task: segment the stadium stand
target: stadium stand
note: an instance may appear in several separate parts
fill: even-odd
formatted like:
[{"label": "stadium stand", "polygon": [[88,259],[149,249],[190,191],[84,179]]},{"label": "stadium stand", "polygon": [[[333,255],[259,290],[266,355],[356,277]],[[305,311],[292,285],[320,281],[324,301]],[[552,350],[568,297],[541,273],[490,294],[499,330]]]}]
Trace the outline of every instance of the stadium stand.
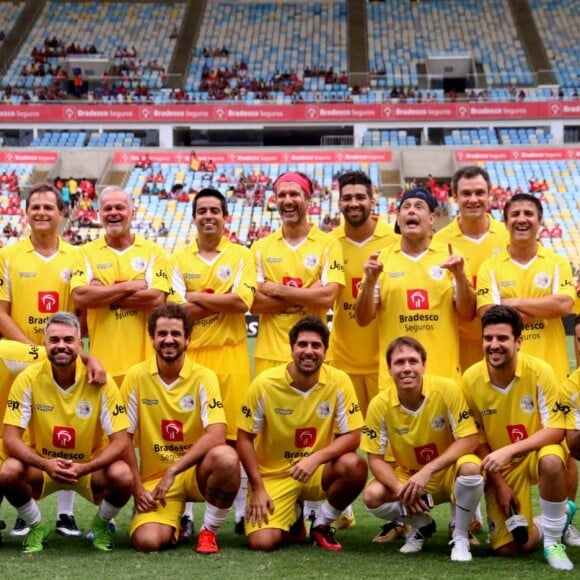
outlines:
[{"label": "stadium stand", "polygon": [[20,15],[24,7],[24,2],[15,2],[13,3],[2,3],[2,9],[3,13],[0,22],[0,46],[2,45],[9,34]]}]

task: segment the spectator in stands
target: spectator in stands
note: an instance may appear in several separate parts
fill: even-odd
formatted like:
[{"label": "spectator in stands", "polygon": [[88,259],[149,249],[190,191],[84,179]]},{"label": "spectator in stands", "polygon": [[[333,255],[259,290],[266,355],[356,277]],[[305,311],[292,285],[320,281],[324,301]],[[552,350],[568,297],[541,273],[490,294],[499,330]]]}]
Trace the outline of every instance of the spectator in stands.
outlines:
[{"label": "spectator in stands", "polygon": [[160,237],[167,237],[167,236],[169,233],[169,231],[164,221],[162,221],[158,229],[157,234]]},{"label": "spectator in stands", "polygon": [[70,177],[67,183],[69,188],[71,201],[71,207],[75,207],[79,201],[80,193],[78,189],[78,181],[74,177]]},{"label": "spectator in stands", "polygon": [[321,209],[320,205],[316,202],[312,202],[309,206],[308,210],[308,214],[311,215],[321,215]]},{"label": "spectator in stands", "polygon": [[550,231],[550,236],[553,238],[561,238],[563,233],[563,231],[560,225],[556,223]]},{"label": "spectator in stands", "polygon": [[182,187],[176,200],[180,203],[188,203],[190,200],[190,196]]},{"label": "spectator in stands", "polygon": [[540,230],[538,236],[539,234],[539,238],[550,238],[551,236],[551,232],[549,228],[545,226],[543,226]]}]

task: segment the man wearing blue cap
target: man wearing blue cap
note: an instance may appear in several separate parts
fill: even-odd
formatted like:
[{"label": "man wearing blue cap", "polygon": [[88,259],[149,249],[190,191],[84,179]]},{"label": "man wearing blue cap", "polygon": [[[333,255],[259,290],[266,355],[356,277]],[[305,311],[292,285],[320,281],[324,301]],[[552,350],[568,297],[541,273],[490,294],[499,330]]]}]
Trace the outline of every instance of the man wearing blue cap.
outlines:
[{"label": "man wearing blue cap", "polygon": [[431,241],[437,203],[429,191],[423,188],[414,188],[404,192],[399,205],[396,228],[401,234],[401,240],[378,253],[372,254],[364,266],[365,277],[355,305],[356,317],[359,324],[366,327],[376,316],[378,321],[380,352],[379,387],[384,388],[389,380],[384,354],[390,342],[401,335],[410,336],[418,340],[425,346],[427,353],[427,372],[456,379],[460,377],[459,356],[458,319],[469,320],[474,319],[476,299],[467,265],[463,257],[453,251],[451,244],[444,244]]}]

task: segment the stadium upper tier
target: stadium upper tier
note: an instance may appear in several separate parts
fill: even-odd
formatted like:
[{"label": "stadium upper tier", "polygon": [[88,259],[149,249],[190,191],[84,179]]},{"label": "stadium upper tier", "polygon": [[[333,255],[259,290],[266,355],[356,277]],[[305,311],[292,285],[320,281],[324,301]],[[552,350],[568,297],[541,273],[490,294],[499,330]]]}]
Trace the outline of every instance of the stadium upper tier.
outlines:
[{"label": "stadium upper tier", "polygon": [[[177,2],[46,2],[15,57],[0,54],[11,63],[0,83],[4,100],[14,104],[36,100],[87,99],[111,102],[149,102],[153,103],[226,101],[290,103],[319,101],[377,103],[397,99],[412,102],[441,101],[447,97],[435,76],[428,77],[428,56],[464,55],[473,65],[465,75],[469,88],[459,98],[487,100],[578,98],[580,50],[577,41],[580,14],[574,2],[530,0],[529,20],[537,26],[516,26],[509,0],[432,0],[424,3],[395,0],[366,3],[361,22],[350,14],[348,0],[308,2],[225,2],[208,0],[195,28],[190,29],[196,0]],[[7,36],[20,25],[17,19],[24,3],[1,2],[0,28]],[[559,86],[537,87],[538,75],[546,73],[530,55],[533,50],[545,56],[544,66],[552,71]],[[106,72],[103,76],[67,56],[105,58]],[[74,68],[82,68],[82,85],[74,86]]]}]

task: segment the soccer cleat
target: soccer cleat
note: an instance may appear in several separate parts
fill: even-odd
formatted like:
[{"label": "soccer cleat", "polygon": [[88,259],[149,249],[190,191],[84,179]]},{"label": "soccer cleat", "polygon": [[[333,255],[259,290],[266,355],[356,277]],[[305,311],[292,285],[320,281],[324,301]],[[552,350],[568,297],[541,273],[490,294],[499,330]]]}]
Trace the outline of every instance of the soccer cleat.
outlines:
[{"label": "soccer cleat", "polygon": [[573,525],[569,524],[564,531],[563,536],[563,544],[569,546],[576,547],[580,546],[580,533]]},{"label": "soccer cleat", "polygon": [[[473,524],[473,520],[468,531],[468,538],[470,546],[480,546],[480,541],[471,530]],[[448,527],[448,538],[450,541],[453,537],[453,533],[455,529],[455,525],[452,521]]]},{"label": "soccer cleat", "polygon": [[93,517],[91,528],[93,536],[92,539],[93,546],[100,551],[111,551],[113,548],[113,543],[108,521],[101,518],[98,513]]},{"label": "soccer cleat", "polygon": [[23,543],[23,552],[27,554],[40,552],[44,549],[44,544],[51,533],[50,529],[40,523],[30,526],[30,530]]},{"label": "soccer cleat", "polygon": [[82,531],[78,527],[76,523],[75,519],[73,515],[63,514],[59,514],[56,524],[56,532],[61,535],[69,537],[78,537],[82,536]]},{"label": "soccer cleat", "polygon": [[562,544],[556,544],[544,548],[544,557],[549,565],[553,568],[559,570],[564,570],[569,571],[574,569],[574,566],[567,556],[565,546]]},{"label": "soccer cleat", "polygon": [[464,536],[457,536],[448,543],[453,546],[452,548],[450,557],[451,561],[462,562],[472,561],[472,555],[470,551],[470,544],[468,538]]},{"label": "soccer cleat", "polygon": [[406,540],[404,545],[398,550],[402,553],[417,553],[421,551],[425,540],[432,536],[432,535],[436,530],[436,524],[432,519],[429,523],[418,528],[411,527],[405,536]]},{"label": "soccer cleat", "polygon": [[220,552],[217,543],[216,534],[212,531],[207,528],[202,528],[199,534],[197,544],[195,550],[198,553],[206,555],[214,554]]},{"label": "soccer cleat", "polygon": [[345,529],[356,525],[356,520],[354,514],[349,515],[341,514],[338,519],[332,522],[331,526],[337,530],[341,529]]},{"label": "soccer cleat", "polygon": [[192,538],[195,532],[194,522],[189,516],[183,515],[180,520],[179,541],[186,541],[191,538]]},{"label": "soccer cleat", "polygon": [[242,517],[240,519],[236,519],[234,525],[234,533],[237,535],[244,535],[245,531],[245,519],[246,518]]},{"label": "soccer cleat", "polygon": [[22,518],[17,517],[14,524],[12,530],[10,530],[9,535],[12,537],[17,537],[26,536],[30,532],[30,528]]},{"label": "soccer cleat", "polygon": [[311,539],[319,546],[324,549],[334,551],[342,551],[342,546],[336,539],[334,529],[328,525],[321,524],[315,527],[311,528],[310,535]]},{"label": "soccer cleat", "polygon": [[405,523],[398,521],[391,521],[382,526],[380,532],[372,539],[372,543],[388,543],[404,537],[405,531]]}]

